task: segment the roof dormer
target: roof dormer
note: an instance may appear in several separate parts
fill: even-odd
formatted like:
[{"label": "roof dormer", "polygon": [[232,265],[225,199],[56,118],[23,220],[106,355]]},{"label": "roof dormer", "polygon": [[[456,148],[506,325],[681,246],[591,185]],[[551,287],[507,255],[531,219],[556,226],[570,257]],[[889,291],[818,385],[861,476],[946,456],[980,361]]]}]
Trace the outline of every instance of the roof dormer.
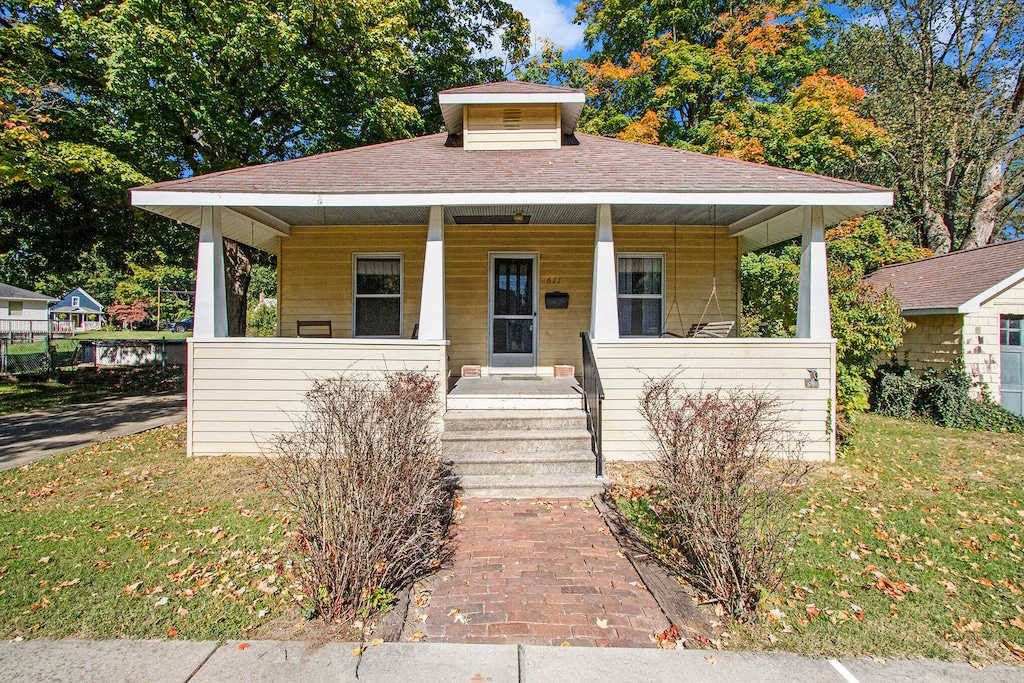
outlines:
[{"label": "roof dormer", "polygon": [[468,151],[491,150],[558,149],[563,143],[563,136],[572,136],[585,102],[585,93],[580,90],[516,81],[503,82],[451,89],[438,94],[450,141],[461,138],[461,146]]}]

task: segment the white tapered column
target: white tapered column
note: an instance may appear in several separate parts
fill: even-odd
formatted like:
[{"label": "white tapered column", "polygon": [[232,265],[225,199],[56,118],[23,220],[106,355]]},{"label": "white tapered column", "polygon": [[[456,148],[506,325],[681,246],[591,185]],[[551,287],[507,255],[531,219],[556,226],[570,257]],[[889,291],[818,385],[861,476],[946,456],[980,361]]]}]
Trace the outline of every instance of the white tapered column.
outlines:
[{"label": "white tapered column", "polygon": [[590,336],[595,341],[613,341],[619,339],[619,330],[616,276],[616,260],[614,247],[611,205],[603,204],[597,206],[596,238],[595,243]]},{"label": "white tapered column", "polygon": [[423,272],[418,338],[423,340],[444,341],[446,332],[445,319],[444,245],[444,212],[442,206],[431,206]]},{"label": "white tapered column", "polygon": [[803,208],[803,231],[800,270],[796,336],[800,338],[821,339],[832,339],[830,316],[826,248],[824,233],[823,208],[815,206]]},{"label": "white tapered column", "polygon": [[203,207],[199,239],[197,266],[193,337],[197,339],[223,337],[228,337],[223,237],[221,219],[221,209],[217,207]]}]

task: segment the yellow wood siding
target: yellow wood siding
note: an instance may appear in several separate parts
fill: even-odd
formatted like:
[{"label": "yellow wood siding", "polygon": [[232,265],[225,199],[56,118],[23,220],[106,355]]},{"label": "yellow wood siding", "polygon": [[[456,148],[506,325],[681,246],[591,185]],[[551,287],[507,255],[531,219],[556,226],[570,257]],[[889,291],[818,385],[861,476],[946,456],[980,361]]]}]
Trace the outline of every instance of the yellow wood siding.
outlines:
[{"label": "yellow wood siding", "polygon": [[997,402],[1001,400],[1000,386],[1001,382],[1001,355],[999,329],[1001,315],[1024,315],[1024,281],[1004,291],[983,304],[978,312],[964,316],[963,333],[963,351],[965,367],[976,380],[986,385],[993,400]]},{"label": "yellow wood siding", "polygon": [[278,297],[280,336],[296,337],[296,322],[300,320],[331,320],[333,336],[337,338],[352,338],[353,292],[353,255],[367,253],[401,253],[403,257],[403,338],[410,338],[415,324],[418,322],[427,226],[334,226],[330,227],[293,227],[290,236],[280,240]]},{"label": "yellow wood siding", "polygon": [[[727,228],[672,226],[614,226],[613,231],[616,254],[633,253],[660,253],[665,255],[665,316],[666,330],[676,334],[685,334],[692,324],[699,322],[707,306],[704,322],[724,320],[736,321],[731,336],[738,335],[740,302],[739,271],[740,244],[738,239],[729,237]],[[721,306],[721,316],[715,301],[710,299],[713,280],[717,277],[717,298]]]},{"label": "yellow wood siding", "polygon": [[384,371],[415,370],[440,377],[439,398],[443,400],[446,373],[445,344],[404,340],[376,340],[366,343],[348,340],[288,339],[218,339],[214,340],[188,340],[188,451],[190,455],[258,454],[260,443],[276,434],[294,429],[294,418],[304,411],[303,396],[316,378],[334,377],[344,373],[370,373],[375,376]]},{"label": "yellow wood siding", "polygon": [[[769,392],[781,401],[781,416],[795,437],[804,440],[803,457],[814,460],[832,460],[835,452],[833,428],[834,423],[835,343],[794,339],[694,339],[624,340],[617,342],[594,343],[593,347],[606,397],[603,406],[603,445],[605,457],[610,460],[635,460],[651,457],[655,447],[637,405],[646,380],[676,373],[681,386],[691,391],[742,389]],[[811,389],[805,386],[809,367],[818,370],[819,386]]]},{"label": "yellow wood siding", "polygon": [[467,105],[464,109],[464,126],[463,146],[466,151],[527,149],[558,149],[561,144],[560,113],[558,104],[538,104],[534,105]]},{"label": "yellow wood siding", "polygon": [[[450,351],[450,365],[453,374],[459,374],[462,364],[487,365],[488,321],[489,254],[493,252],[538,254],[539,301],[538,324],[538,363],[543,373],[551,373],[554,364],[571,364],[579,367],[581,354],[579,332],[590,328],[594,226],[574,226],[450,225],[445,228],[446,320]],[[544,309],[544,292],[564,291],[570,295],[569,309]]]},{"label": "yellow wood siding", "polygon": [[[918,371],[930,367],[944,369],[962,357],[961,333],[963,316],[958,314],[951,315],[930,315],[908,316],[907,320],[915,325],[904,334],[904,342],[895,354],[898,361],[907,363]],[[886,358],[879,361],[884,363],[890,359]]]}]

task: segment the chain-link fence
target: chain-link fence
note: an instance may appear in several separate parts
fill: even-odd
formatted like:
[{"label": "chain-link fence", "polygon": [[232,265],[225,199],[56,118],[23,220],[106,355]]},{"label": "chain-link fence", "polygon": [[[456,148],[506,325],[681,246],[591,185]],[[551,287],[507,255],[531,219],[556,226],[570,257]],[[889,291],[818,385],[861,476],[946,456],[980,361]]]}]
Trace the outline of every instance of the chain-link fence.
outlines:
[{"label": "chain-link fence", "polygon": [[82,349],[78,340],[72,339],[47,337],[43,340],[27,342],[13,342],[0,339],[0,374],[17,374],[41,372],[60,367],[72,366],[82,362]]}]

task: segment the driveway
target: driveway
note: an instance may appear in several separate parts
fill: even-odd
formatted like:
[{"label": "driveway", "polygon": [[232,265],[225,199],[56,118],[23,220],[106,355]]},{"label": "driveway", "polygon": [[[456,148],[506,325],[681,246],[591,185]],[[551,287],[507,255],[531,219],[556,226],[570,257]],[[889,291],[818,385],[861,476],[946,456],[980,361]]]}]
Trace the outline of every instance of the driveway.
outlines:
[{"label": "driveway", "polygon": [[79,449],[97,443],[185,420],[186,399],[183,393],[163,393],[154,395],[111,397],[87,403],[61,406],[0,417],[0,471],[24,465],[54,454]]}]

